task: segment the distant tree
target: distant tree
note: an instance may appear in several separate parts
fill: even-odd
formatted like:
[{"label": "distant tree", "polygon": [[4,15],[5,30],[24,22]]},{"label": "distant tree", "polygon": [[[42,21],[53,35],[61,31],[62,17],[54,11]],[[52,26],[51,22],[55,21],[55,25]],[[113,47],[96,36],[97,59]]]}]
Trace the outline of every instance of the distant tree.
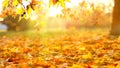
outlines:
[{"label": "distant tree", "polygon": [[6,25],[7,25],[7,30],[10,31],[22,31],[27,30],[28,25],[28,21],[30,21],[24,18],[22,18],[19,22],[19,17],[21,16],[17,15],[16,17],[11,16],[13,15],[7,15],[9,16],[5,17],[3,21],[0,22]]}]

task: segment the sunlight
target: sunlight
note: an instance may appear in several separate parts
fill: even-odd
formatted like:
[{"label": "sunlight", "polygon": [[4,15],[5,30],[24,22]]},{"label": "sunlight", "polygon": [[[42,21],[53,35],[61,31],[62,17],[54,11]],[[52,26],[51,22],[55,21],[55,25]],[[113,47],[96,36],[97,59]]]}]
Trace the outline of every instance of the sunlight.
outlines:
[{"label": "sunlight", "polygon": [[34,21],[38,19],[38,16],[36,12],[34,10],[31,14],[31,15],[30,19]]},{"label": "sunlight", "polygon": [[113,3],[113,0],[96,0],[96,2],[101,3],[105,4],[103,5],[109,6],[110,3]]},{"label": "sunlight", "polygon": [[[114,5],[114,4],[113,0],[74,0],[70,0],[70,2],[65,2],[66,8],[72,8],[79,5],[79,3],[82,3],[84,1],[89,5],[90,4],[92,3],[96,6],[102,4],[100,5],[104,4],[107,8],[108,7],[106,10],[106,12],[107,12],[112,9],[112,8]],[[57,5],[51,6],[49,8],[49,0],[40,0],[44,3],[42,3],[42,7],[46,9],[44,10],[48,10],[46,12],[46,16],[50,17],[48,16],[52,17],[56,17],[57,15],[61,15],[62,13],[63,7],[61,6],[55,6]],[[29,2],[23,0],[23,4],[26,8],[26,5],[30,4],[29,3]],[[2,5],[1,4],[3,0],[0,0],[0,8],[2,8]],[[34,17],[33,17],[31,18],[35,20],[36,16]],[[1,9],[0,9],[1,12],[3,10]],[[111,4],[111,8],[110,6]],[[32,15],[34,16],[34,14]],[[90,6],[88,6],[88,7],[89,7]]]},{"label": "sunlight", "polygon": [[3,0],[0,0],[0,13],[2,10],[2,4]]},{"label": "sunlight", "polygon": [[62,9],[63,9],[60,5],[59,7],[53,6],[51,6],[48,10],[47,16],[53,17],[57,17],[55,16],[62,14]]},{"label": "sunlight", "polygon": [[79,6],[77,5],[81,2],[83,2],[83,0],[70,0],[70,2],[65,2],[66,6],[66,8],[71,8],[75,6]]},{"label": "sunlight", "polygon": [[[103,4],[107,7],[108,7],[105,12],[107,12],[111,10],[113,9],[111,8],[115,5],[114,4],[113,0],[74,0],[70,0],[70,2],[65,2],[66,8],[72,8],[79,5],[79,3],[82,3],[84,1],[88,4],[87,8],[88,7],[90,6],[88,5],[92,3],[96,6],[100,5],[103,6]],[[47,16],[56,17],[58,15],[62,14],[62,11],[63,7],[59,6],[58,7],[54,6],[52,6],[48,8]],[[44,3],[49,4],[49,0],[45,0]]]}]

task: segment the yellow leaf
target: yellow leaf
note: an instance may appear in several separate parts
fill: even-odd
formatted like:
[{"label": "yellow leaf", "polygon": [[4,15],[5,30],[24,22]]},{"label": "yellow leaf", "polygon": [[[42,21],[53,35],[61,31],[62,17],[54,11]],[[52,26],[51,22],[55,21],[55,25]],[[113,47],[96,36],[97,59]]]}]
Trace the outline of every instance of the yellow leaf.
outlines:
[{"label": "yellow leaf", "polygon": [[49,7],[53,5],[52,0],[50,0],[49,3]]},{"label": "yellow leaf", "polygon": [[120,37],[118,37],[117,40],[120,41]]},{"label": "yellow leaf", "polygon": [[64,0],[60,0],[60,2],[61,6],[65,8],[65,1]]},{"label": "yellow leaf", "polygon": [[56,66],[52,65],[51,64],[50,68],[56,68]]},{"label": "yellow leaf", "polygon": [[29,17],[30,17],[32,10],[31,6],[28,6],[27,15]]},{"label": "yellow leaf", "polygon": [[115,67],[116,68],[120,68],[120,63]]},{"label": "yellow leaf", "polygon": [[85,50],[85,47],[79,47],[79,50]]},{"label": "yellow leaf", "polygon": [[69,45],[65,45],[63,48],[63,50],[69,49],[71,47]]},{"label": "yellow leaf", "polygon": [[43,53],[46,54],[50,53],[50,52],[49,48],[45,48]]},{"label": "yellow leaf", "polygon": [[13,0],[12,4],[13,6],[17,6],[18,5],[18,1],[17,0]]},{"label": "yellow leaf", "polygon": [[23,14],[21,13],[25,12],[24,8],[19,4],[16,8],[16,14]]},{"label": "yellow leaf", "polygon": [[12,52],[18,52],[20,50],[16,47],[14,47],[9,50]]},{"label": "yellow leaf", "polygon": [[71,68],[84,68],[82,65],[74,64],[73,63],[72,67],[68,67]]},{"label": "yellow leaf", "polygon": [[4,0],[2,3],[3,8],[4,7],[7,7],[8,5],[9,0]]},{"label": "yellow leaf", "polygon": [[82,58],[85,59],[91,59],[92,57],[92,55],[89,51],[88,54],[83,55]]},{"label": "yellow leaf", "polygon": [[100,68],[96,65],[91,65],[91,68]]},{"label": "yellow leaf", "polygon": [[70,0],[65,0],[66,2],[70,2]]},{"label": "yellow leaf", "polygon": [[105,68],[116,68],[112,65],[107,65],[107,67]]}]

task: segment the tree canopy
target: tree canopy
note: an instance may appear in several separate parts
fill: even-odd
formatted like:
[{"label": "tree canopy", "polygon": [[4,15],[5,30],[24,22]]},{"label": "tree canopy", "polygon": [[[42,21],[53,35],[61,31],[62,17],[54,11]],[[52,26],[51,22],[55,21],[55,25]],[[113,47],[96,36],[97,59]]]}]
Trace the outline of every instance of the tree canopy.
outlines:
[{"label": "tree canopy", "polygon": [[[38,11],[38,10],[42,5],[42,0],[4,0],[2,4],[2,7],[4,11],[2,11],[2,16],[0,16],[4,18],[6,16],[11,15],[16,16],[18,14],[22,16],[20,17],[29,18],[32,11]],[[60,6],[65,7],[65,1],[70,1],[68,0],[49,0],[49,7],[51,6],[58,5],[62,5]]]}]

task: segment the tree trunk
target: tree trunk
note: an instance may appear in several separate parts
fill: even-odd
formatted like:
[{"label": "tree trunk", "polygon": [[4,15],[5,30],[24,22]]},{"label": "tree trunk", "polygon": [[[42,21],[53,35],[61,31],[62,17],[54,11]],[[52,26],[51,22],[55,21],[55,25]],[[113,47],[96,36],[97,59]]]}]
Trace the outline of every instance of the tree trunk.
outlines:
[{"label": "tree trunk", "polygon": [[9,15],[5,18],[4,18],[3,22],[2,20],[1,23],[6,25],[7,26],[7,30],[10,31],[22,31],[27,30],[28,26],[28,22],[29,22],[27,19],[23,18],[19,21],[20,16],[18,15],[14,18],[13,16]]},{"label": "tree trunk", "polygon": [[113,17],[112,21],[110,34],[116,36],[120,35],[120,0],[114,0],[114,4],[113,13]]}]

